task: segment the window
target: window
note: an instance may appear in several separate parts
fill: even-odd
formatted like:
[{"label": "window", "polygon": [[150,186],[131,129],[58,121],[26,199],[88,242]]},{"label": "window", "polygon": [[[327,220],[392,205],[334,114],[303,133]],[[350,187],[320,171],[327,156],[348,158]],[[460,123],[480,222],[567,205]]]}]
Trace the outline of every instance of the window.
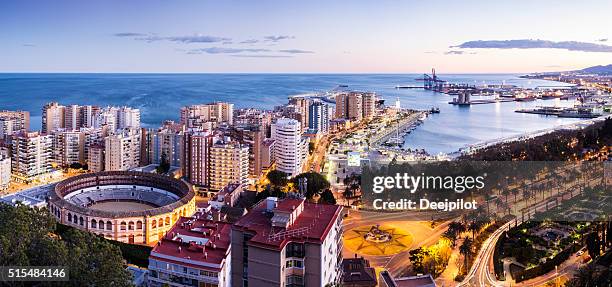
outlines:
[{"label": "window", "polygon": [[97,222],[94,218],[91,222],[91,228],[97,228]]},{"label": "window", "polygon": [[289,268],[303,268],[303,261],[301,260],[287,260],[286,263],[286,267]]},{"label": "window", "polygon": [[304,285],[304,279],[302,276],[294,275],[289,275],[291,276],[287,276],[285,282],[286,280],[285,286],[288,287],[303,287]]},{"label": "window", "polygon": [[294,242],[287,244],[285,257],[289,258],[290,257],[304,258],[305,256],[305,248],[304,244],[298,243],[292,243]]}]

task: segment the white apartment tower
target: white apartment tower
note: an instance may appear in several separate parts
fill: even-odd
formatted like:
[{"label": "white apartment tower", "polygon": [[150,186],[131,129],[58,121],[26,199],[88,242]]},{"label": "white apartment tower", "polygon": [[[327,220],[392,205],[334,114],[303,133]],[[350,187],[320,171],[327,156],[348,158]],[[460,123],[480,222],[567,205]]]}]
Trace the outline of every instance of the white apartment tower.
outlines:
[{"label": "white apartment tower", "polygon": [[31,133],[25,133],[14,135],[12,142],[12,173],[19,181],[29,181],[38,176],[43,175],[52,171],[52,137],[47,135],[42,135],[36,132]]},{"label": "white apartment tower", "polygon": [[0,191],[7,189],[9,186],[11,175],[11,159],[2,155],[0,155]]},{"label": "white apartment tower", "polygon": [[276,123],[272,124],[271,138],[275,140],[274,151],[274,157],[276,164],[276,169],[286,173],[291,176],[295,176],[301,173],[307,154],[308,142],[307,138],[302,137],[301,128],[301,123],[295,119],[283,118],[279,118]]}]

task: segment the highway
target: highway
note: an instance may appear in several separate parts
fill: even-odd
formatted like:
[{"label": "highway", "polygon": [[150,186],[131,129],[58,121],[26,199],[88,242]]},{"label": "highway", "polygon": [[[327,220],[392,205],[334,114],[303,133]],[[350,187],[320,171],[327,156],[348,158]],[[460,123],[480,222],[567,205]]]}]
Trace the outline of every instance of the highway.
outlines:
[{"label": "highway", "polygon": [[[502,226],[492,234],[483,244],[477,256],[474,261],[474,264],[463,281],[456,286],[510,286],[509,282],[498,281],[494,273],[493,264],[493,255],[496,244],[503,232],[508,230],[513,225],[519,225],[524,221],[520,218],[515,218]],[[527,281],[519,283],[512,286],[537,286],[566,275],[575,269],[575,264],[570,264],[579,261],[574,255],[563,264],[561,269],[556,272],[549,273]],[[556,201],[551,202],[544,200],[535,205],[526,215],[526,221],[538,212],[545,211],[547,207],[547,201],[551,205],[547,208],[554,208],[556,205]],[[561,197],[564,200],[568,200],[580,194],[577,192],[573,194],[573,197],[565,197],[562,193]],[[567,187],[565,191],[576,188],[579,183]],[[595,182],[599,179],[593,179],[588,183],[590,185]]]}]

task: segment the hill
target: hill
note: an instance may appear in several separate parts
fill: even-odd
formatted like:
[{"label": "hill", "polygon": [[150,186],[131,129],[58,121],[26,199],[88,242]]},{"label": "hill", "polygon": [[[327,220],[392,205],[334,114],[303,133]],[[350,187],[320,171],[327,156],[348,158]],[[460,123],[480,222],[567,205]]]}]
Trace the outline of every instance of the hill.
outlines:
[{"label": "hill", "polygon": [[612,75],[612,64],[604,66],[602,65],[601,65],[589,67],[581,70],[579,70],[579,72],[590,73],[594,74],[607,75]]}]

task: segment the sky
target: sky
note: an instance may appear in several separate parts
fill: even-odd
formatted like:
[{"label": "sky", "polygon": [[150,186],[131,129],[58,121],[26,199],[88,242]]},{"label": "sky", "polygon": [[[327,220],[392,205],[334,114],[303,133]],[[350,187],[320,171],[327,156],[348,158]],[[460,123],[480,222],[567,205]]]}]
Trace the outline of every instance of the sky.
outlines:
[{"label": "sky", "polygon": [[76,1],[56,0],[52,1],[0,0],[0,72],[63,72],[232,73],[423,73],[435,67],[439,73],[517,73],[574,70],[596,65],[612,64],[612,1],[545,1],[468,1],[391,1],[383,0],[361,1],[266,1],[165,1],[157,0],[135,1]]}]

